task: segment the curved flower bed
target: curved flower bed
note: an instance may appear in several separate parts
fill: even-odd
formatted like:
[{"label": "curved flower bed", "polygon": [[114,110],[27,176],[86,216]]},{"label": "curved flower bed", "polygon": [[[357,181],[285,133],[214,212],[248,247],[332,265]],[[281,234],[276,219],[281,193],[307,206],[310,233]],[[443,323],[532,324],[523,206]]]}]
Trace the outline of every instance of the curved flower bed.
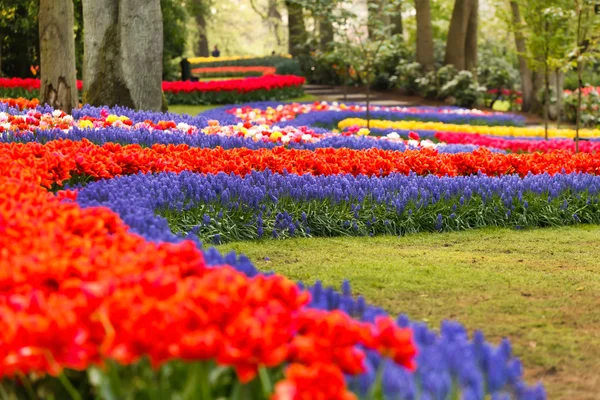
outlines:
[{"label": "curved flower bed", "polygon": [[[493,126],[489,127],[449,124],[433,122],[409,121],[398,121],[380,120],[376,119],[369,122],[370,127],[378,129],[423,130],[431,131],[454,132],[479,134],[483,134],[497,136],[530,137],[544,137],[544,128],[527,128],[504,126]],[[575,138],[576,130],[568,129],[548,129],[548,136],[551,138]],[[342,129],[355,126],[362,127],[367,127],[367,121],[359,118],[349,118],[339,122],[338,127]],[[580,138],[600,138],[600,130],[596,129],[583,129],[579,131]]]},{"label": "curved flower bed", "polygon": [[[224,122],[250,122],[262,124],[286,123],[295,126],[334,126],[342,119],[365,116],[366,106],[353,104],[319,102],[283,104],[272,102],[258,102],[244,105],[237,108],[225,107],[208,111],[204,113],[207,118],[214,119]],[[439,121],[449,123],[463,123],[479,125],[524,125],[524,117],[511,114],[464,109],[456,107],[394,107],[370,106],[371,118],[397,120],[409,119],[427,121]],[[231,119],[230,114],[236,118]]]},{"label": "curved flower bed", "polygon": [[[305,78],[292,75],[268,75],[260,77],[227,80],[223,81],[195,82],[188,81],[170,82],[166,81],[162,83],[162,88],[169,104],[214,104],[235,103],[265,100],[282,100],[302,96]],[[31,78],[26,79],[16,78],[0,78],[0,97],[33,99],[39,95],[40,80]],[[82,81],[77,81],[78,90],[82,91],[83,85]]]},{"label": "curved flower bed", "polygon": [[302,96],[305,78],[292,75],[269,75],[267,76],[250,78],[203,82],[193,82],[189,81],[179,82],[163,82],[163,90],[169,104],[211,104],[234,103],[262,100],[279,100]]},{"label": "curved flower bed", "polygon": [[[11,274],[3,275],[0,296],[12,301],[0,303],[4,317],[0,350],[3,377],[29,372],[48,373],[73,390],[68,378],[106,393],[139,393],[158,389],[154,386],[129,385],[124,378],[131,369],[153,376],[146,359],[161,373],[165,367],[185,378],[170,383],[169,394],[189,391],[188,382],[194,382],[193,388],[228,395],[236,386],[211,383],[208,373],[216,368],[213,363],[233,367],[220,373],[248,383],[256,399],[272,393],[275,399],[290,387],[306,396],[351,396],[347,387],[364,397],[378,390],[388,398],[422,396],[444,397],[454,390],[477,398],[487,392],[499,395],[512,393],[516,398],[545,399],[542,387],[528,389],[521,380],[521,364],[512,358],[508,341],[496,349],[485,342],[480,333],[470,342],[463,327],[454,323],[445,324],[439,337],[421,324],[412,324],[403,316],[394,325],[381,311],[351,298],[347,284],[341,294],[315,286],[308,294],[279,276],[263,277],[244,262],[239,266],[248,276],[225,266],[208,267],[225,263],[211,252],[202,254],[191,243],[175,239],[173,244],[145,242],[105,208],[79,206],[61,200],[79,197],[74,192],[60,192],[57,198],[37,186],[37,171],[26,163],[16,164],[2,151],[0,166],[4,191],[0,195],[2,218],[9,223],[2,239],[12,244],[1,256],[3,265],[11,265]],[[94,372],[93,381],[71,373],[84,368]],[[418,348],[415,374],[410,373],[414,351],[411,336]],[[271,386],[285,361],[285,379]],[[143,236],[161,231],[149,225]],[[328,379],[326,387],[316,384],[319,379]],[[47,326],[56,326],[49,337]],[[35,384],[51,384],[52,378]],[[257,334],[249,336],[248,326]]]},{"label": "curved flower bed", "polygon": [[276,72],[276,68],[271,66],[251,66],[247,67],[239,66],[226,66],[224,67],[209,67],[195,68],[191,70],[193,75],[201,78],[222,77],[256,76],[274,75]]},{"label": "curved flower bed", "polygon": [[193,235],[210,244],[269,237],[277,238],[296,237],[399,235],[424,231],[451,231],[493,226],[521,227],[558,226],[580,223],[600,223],[600,176],[586,174],[529,175],[523,178],[515,174],[496,177],[477,175],[454,178],[445,177],[392,174],[382,178],[360,175],[343,174],[314,176],[273,173],[269,171],[253,172],[244,177],[225,174],[198,174],[185,171],[179,174],[169,173],[136,175],[91,183],[78,193],[77,202],[87,206],[107,206],[116,211],[133,230],[153,240],[164,240],[162,231],[155,234],[147,227],[170,226],[174,232]]},{"label": "curved flower bed", "polygon": [[284,173],[323,175],[341,174],[386,176],[392,173],[447,176],[458,176],[482,173],[491,176],[517,174],[523,177],[529,174],[583,173],[600,174],[600,155],[586,153],[574,154],[566,152],[515,155],[492,153],[484,149],[478,149],[472,153],[440,154],[436,151],[426,149],[401,152],[375,149],[362,150],[336,149],[295,150],[278,147],[271,149],[217,149],[193,148],[186,145],[154,145],[149,148],[133,145],[123,146],[109,142],[99,147],[84,139],[78,142],[67,140],[51,141],[45,144],[33,143],[0,143],[0,152],[7,154],[2,161],[8,165],[17,162],[27,166],[37,174],[39,183],[47,187],[70,180],[73,182],[112,178],[120,175],[153,172],[174,172],[189,171],[203,173],[232,173],[243,176],[256,171],[269,170],[273,172]]},{"label": "curved flower bed", "polygon": [[[0,111],[0,141],[37,142],[43,143],[57,139],[79,139],[86,138],[97,144],[111,142],[149,146],[156,144],[187,144],[193,147],[253,148],[272,148],[278,145],[299,149],[311,149],[327,147],[361,149],[375,148],[401,151],[420,148],[435,148],[442,153],[471,152],[479,146],[471,145],[452,145],[436,144],[429,140],[420,141],[414,140],[405,141],[398,136],[373,137],[361,135],[331,133],[321,129],[252,125],[248,123],[231,126],[222,126],[216,121],[207,121],[200,117],[174,117],[174,120],[159,119],[169,117],[159,113],[129,112],[129,116],[113,114],[107,109],[97,109],[89,106],[75,111],[75,117],[56,111],[49,112],[41,107],[25,112],[14,111],[4,112]],[[111,112],[124,112],[116,109]],[[501,150],[489,148],[496,152]]]},{"label": "curved flower bed", "polygon": [[[512,226],[555,225],[598,221],[599,156],[558,151],[545,154],[504,155],[479,148],[471,153],[443,154],[433,149],[406,150],[407,143],[396,138],[331,135],[316,129],[242,124],[235,127],[220,126],[203,118],[85,107],[68,116],[40,106],[28,114],[0,105],[10,126],[0,142],[0,223],[2,250],[0,256],[0,375],[9,396],[24,398],[29,388],[61,398],[81,398],[89,393],[114,398],[144,398],[158,393],[164,398],[289,398],[366,399],[485,398],[546,399],[542,386],[529,387],[523,382],[521,363],[512,356],[508,339],[495,348],[478,331],[470,340],[464,327],[455,322],[445,322],[438,334],[402,315],[395,320],[360,297],[353,297],[347,281],[340,292],[320,286],[306,287],[274,274],[261,275],[246,258],[202,248],[199,239],[209,242],[265,237],[400,234],[421,230],[465,229],[490,223]],[[383,146],[366,150],[316,148],[333,142],[340,146]],[[199,148],[220,143],[257,148]],[[290,136],[289,148],[285,148],[278,142]],[[58,190],[67,183],[76,190]]]},{"label": "curved flower bed", "polygon": [[15,109],[21,110],[34,109],[39,106],[39,101],[36,97],[30,100],[22,97],[17,98],[0,98],[0,102],[7,105],[12,108],[17,108]]},{"label": "curved flower bed", "polygon": [[[575,151],[575,142],[570,139],[533,140],[521,139],[516,138],[512,139],[507,139],[499,137],[493,137],[477,134],[454,132],[435,132],[434,137],[443,143],[476,145],[507,150],[514,152],[548,152],[556,150],[562,150]],[[600,151],[600,141],[580,141],[579,146],[579,151],[583,152],[594,153]]]},{"label": "curved flower bed", "polygon": [[[40,84],[41,86],[40,80],[36,78],[0,78],[0,97],[13,98],[18,98],[33,99],[39,96]],[[82,81],[78,80],[77,83],[77,89],[82,91],[83,85]]]}]

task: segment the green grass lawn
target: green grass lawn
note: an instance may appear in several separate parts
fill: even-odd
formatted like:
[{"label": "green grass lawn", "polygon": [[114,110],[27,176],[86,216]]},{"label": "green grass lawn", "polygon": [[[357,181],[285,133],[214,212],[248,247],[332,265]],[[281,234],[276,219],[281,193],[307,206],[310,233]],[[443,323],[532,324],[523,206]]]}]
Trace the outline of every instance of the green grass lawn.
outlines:
[{"label": "green grass lawn", "polygon": [[[223,104],[212,104],[210,105],[169,105],[169,112],[173,112],[179,114],[188,114],[194,116],[202,112],[215,108],[223,106]],[[316,97],[312,95],[307,94],[300,97],[282,101],[282,103],[291,102],[311,102],[316,100]]]},{"label": "green grass lawn", "polygon": [[600,226],[572,227],[518,231],[506,229],[488,229],[438,234],[418,234],[402,237],[360,237],[271,240],[232,243],[218,247],[221,252],[233,250],[247,255],[263,271],[273,270],[296,280],[311,283],[318,279],[337,288],[345,277],[350,280],[355,294],[364,295],[369,302],[383,307],[392,314],[407,313],[412,319],[425,321],[436,328],[443,319],[457,319],[470,330],[480,329],[496,344],[502,336],[510,338],[516,353],[524,362],[527,378],[532,383],[541,379],[546,386],[550,399],[597,399],[600,387]]}]

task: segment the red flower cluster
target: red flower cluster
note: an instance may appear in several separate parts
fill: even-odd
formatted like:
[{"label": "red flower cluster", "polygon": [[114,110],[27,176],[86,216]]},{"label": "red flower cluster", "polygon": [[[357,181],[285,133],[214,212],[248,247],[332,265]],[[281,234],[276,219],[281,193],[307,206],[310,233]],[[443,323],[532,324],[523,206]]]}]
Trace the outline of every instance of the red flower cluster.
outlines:
[{"label": "red flower cluster", "polygon": [[338,369],[328,364],[323,363],[313,364],[309,366],[294,363],[289,366],[286,371],[286,379],[278,383],[275,387],[275,393],[270,400],[357,400],[356,396],[344,388],[344,376]]},{"label": "red flower cluster", "polygon": [[479,172],[489,175],[558,173],[562,171],[600,174],[600,154],[581,153],[577,154],[565,151],[556,151],[549,153],[515,154],[498,154],[482,148],[471,153],[441,154],[429,149],[401,152],[376,149],[360,150],[323,148],[313,151],[282,148],[251,150],[243,148],[226,150],[219,148],[195,148],[184,145],[166,145],[156,144],[149,148],[143,148],[138,145],[122,145],[109,143],[99,146],[85,140],[79,141],[59,140],[46,143],[0,143],[0,176],[16,165],[25,166],[33,173],[40,184],[47,187],[55,183],[59,184],[75,176],[86,176],[98,179],[138,173],[171,171],[175,172],[188,171],[206,173],[232,173],[244,175],[256,170],[260,171],[268,169],[280,173],[287,169],[288,173],[324,175],[344,173],[380,176],[395,173],[407,174],[411,172],[422,175],[430,174],[454,176],[475,174]]},{"label": "red flower cluster", "polygon": [[263,76],[270,75],[274,75],[276,72],[276,68],[271,66],[224,66],[220,67],[208,67],[196,68],[191,70],[192,74],[214,76],[221,76],[228,75],[230,76],[234,74],[244,75],[248,73],[254,73],[259,74]]},{"label": "red flower cluster", "polygon": [[[0,88],[7,89],[13,89],[17,88],[26,90],[27,91],[32,91],[39,90],[41,85],[40,80],[36,78],[0,78]],[[77,79],[77,89],[80,90],[83,88],[83,82]]]},{"label": "red flower cluster", "polygon": [[522,96],[522,92],[514,90],[506,89],[500,89],[502,90],[496,89],[488,89],[487,93],[492,95],[496,95],[500,93],[504,96]]},{"label": "red flower cluster", "polygon": [[186,93],[195,92],[234,92],[245,93],[260,90],[270,90],[303,85],[306,78],[292,75],[268,75],[268,76],[239,79],[203,82],[182,81],[172,82],[163,82],[162,87],[163,91],[168,92],[177,93],[182,92]]},{"label": "red flower cluster", "polygon": [[[435,137],[442,142],[450,144],[470,144],[512,151],[513,152],[550,152],[556,150],[562,150],[575,151],[575,142],[570,139],[535,140],[523,139],[506,139],[499,137],[494,137],[483,135],[467,133],[449,132],[436,132]],[[579,142],[579,150],[583,152],[592,153],[600,151],[600,142],[594,142],[585,140]]]},{"label": "red flower cluster", "polygon": [[39,99],[33,99],[29,100],[22,97],[18,98],[0,98],[0,102],[7,104],[11,107],[16,108],[20,110],[31,109],[35,109],[39,104]]},{"label": "red flower cluster", "polygon": [[[290,280],[278,275],[250,278],[228,266],[206,267],[202,254],[192,242],[155,244],[131,232],[115,213],[103,207],[81,209],[77,204],[63,200],[74,197],[74,192],[64,191],[55,196],[38,185],[40,171],[45,168],[48,175],[61,174],[61,162],[74,157],[76,163],[85,163],[86,151],[94,155],[97,167],[111,158],[96,152],[99,148],[87,143],[75,154],[61,144],[73,146],[74,142],[55,142],[50,147],[39,145],[3,146],[0,163],[0,277],[0,378],[35,372],[57,375],[65,368],[82,370],[110,359],[128,366],[146,355],[155,367],[174,358],[189,361],[213,360],[234,368],[241,382],[252,381],[260,368],[292,363],[285,385],[295,392],[292,398],[352,398],[336,396],[347,392],[343,375],[363,373],[365,354],[360,348],[372,349],[408,368],[414,368],[413,359],[416,352],[410,330],[397,327],[389,317],[377,319],[375,324],[361,323],[340,312],[315,311],[306,307],[310,296]],[[330,376],[326,387],[311,385],[306,373]],[[135,161],[121,153],[118,163]],[[281,384],[275,398],[281,398]]]}]

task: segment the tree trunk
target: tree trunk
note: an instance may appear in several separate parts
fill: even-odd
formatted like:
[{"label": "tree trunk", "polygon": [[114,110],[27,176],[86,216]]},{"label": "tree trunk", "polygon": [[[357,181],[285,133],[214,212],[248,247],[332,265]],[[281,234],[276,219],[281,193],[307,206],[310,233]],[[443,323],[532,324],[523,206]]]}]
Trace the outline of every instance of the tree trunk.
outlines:
[{"label": "tree trunk", "polygon": [[557,129],[561,129],[560,128],[562,117],[563,110],[564,80],[564,74],[558,68],[555,73],[556,76],[555,81],[555,86],[557,98],[556,107],[557,108],[556,115],[557,125]]},{"label": "tree trunk", "polygon": [[54,108],[70,113],[78,104],[75,58],[74,27],[74,12],[72,0],[40,0],[40,5],[38,18],[40,45],[40,64],[41,74],[40,99],[42,103],[46,103]]},{"label": "tree trunk", "polygon": [[319,22],[319,42],[321,51],[325,51],[328,47],[333,41],[334,37],[333,26],[331,22],[327,20],[321,19]]},{"label": "tree trunk", "polygon": [[303,10],[301,5],[292,1],[286,0],[285,3],[288,13],[288,43],[289,53],[293,56],[297,56],[301,54],[306,41],[306,30],[304,21]]},{"label": "tree trunk", "polygon": [[198,30],[198,40],[196,48],[196,55],[203,57],[209,57],[209,49],[207,37],[206,32],[206,20],[204,14],[199,11],[195,18]]},{"label": "tree trunk", "polygon": [[523,34],[521,30],[522,21],[520,13],[519,6],[516,2],[512,1],[511,6],[514,28],[515,44],[518,54],[519,67],[521,79],[522,103],[522,111],[528,112],[532,107],[535,94],[533,86],[533,73],[527,64],[527,61],[524,55],[526,52],[526,46]]},{"label": "tree trunk", "polygon": [[479,0],[472,0],[472,3],[469,17],[465,42],[465,69],[471,71],[476,76],[477,72],[478,42],[478,32],[479,10]]},{"label": "tree trunk", "polygon": [[433,42],[433,35],[430,0],[415,0],[417,33],[416,34],[416,61],[422,66],[425,71],[432,71],[435,67],[435,62]]},{"label": "tree trunk", "polygon": [[85,93],[84,101],[97,106],[106,105],[110,106],[119,105],[136,109],[153,110],[157,111],[163,109],[162,82],[162,55],[163,47],[162,15],[159,0],[146,0],[141,5],[141,0],[83,0],[84,34],[85,55],[83,72]]},{"label": "tree trunk", "polygon": [[466,51],[467,33],[469,25],[471,11],[474,0],[455,0],[455,3],[449,29],[448,33],[445,60],[445,65],[452,65],[459,71],[466,69]]},{"label": "tree trunk", "polygon": [[[275,37],[277,46],[280,46],[281,44],[280,28],[282,20],[282,17],[278,9],[278,0],[269,0],[268,9],[268,13],[267,13],[269,25],[271,26]],[[333,40],[333,27],[331,27],[331,34]]]}]

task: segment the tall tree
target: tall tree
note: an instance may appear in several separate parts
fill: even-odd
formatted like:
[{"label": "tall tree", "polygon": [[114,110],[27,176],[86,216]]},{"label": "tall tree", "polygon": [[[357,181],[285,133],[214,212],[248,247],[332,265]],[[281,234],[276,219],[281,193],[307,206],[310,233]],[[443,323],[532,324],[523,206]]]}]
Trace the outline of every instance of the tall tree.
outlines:
[{"label": "tall tree", "polygon": [[524,35],[521,27],[523,23],[520,13],[519,4],[515,1],[511,1],[511,9],[514,28],[515,45],[518,55],[519,67],[521,78],[522,106],[522,110],[526,112],[530,110],[534,96],[533,85],[533,72],[529,67],[525,55],[527,51]]},{"label": "tall tree", "polygon": [[208,4],[207,0],[193,0],[187,3],[188,11],[195,19],[198,32],[198,37],[194,49],[196,55],[203,57],[209,57],[209,50],[207,34],[206,14],[208,11]]},{"label": "tall tree", "polygon": [[430,0],[415,0],[416,18],[417,31],[416,34],[416,61],[422,66],[424,70],[429,71],[434,70],[435,66],[434,48],[433,41],[433,32],[431,16],[431,9]]},{"label": "tall tree", "polygon": [[465,69],[476,73],[478,52],[478,39],[479,17],[479,0],[472,0],[472,6],[469,18],[465,42]]},{"label": "tall tree", "polygon": [[445,60],[445,64],[454,66],[459,70],[472,69],[476,66],[477,48],[478,10],[478,0],[455,0],[452,16],[448,33]]},{"label": "tall tree", "polygon": [[48,104],[54,108],[70,113],[78,104],[75,59],[74,21],[74,12],[72,0],[40,0],[38,20],[39,26],[40,58],[41,79],[40,94],[41,102]]},{"label": "tall tree", "polygon": [[285,4],[288,12],[288,29],[289,53],[294,56],[297,56],[301,54],[305,45],[307,37],[306,29],[304,21],[303,8],[301,4],[293,0],[285,0]]},{"label": "tall tree", "polygon": [[136,109],[157,110],[163,109],[162,84],[163,30],[160,0],[83,0],[84,36],[85,51],[83,76],[84,80],[84,101],[94,105],[122,105]]}]

